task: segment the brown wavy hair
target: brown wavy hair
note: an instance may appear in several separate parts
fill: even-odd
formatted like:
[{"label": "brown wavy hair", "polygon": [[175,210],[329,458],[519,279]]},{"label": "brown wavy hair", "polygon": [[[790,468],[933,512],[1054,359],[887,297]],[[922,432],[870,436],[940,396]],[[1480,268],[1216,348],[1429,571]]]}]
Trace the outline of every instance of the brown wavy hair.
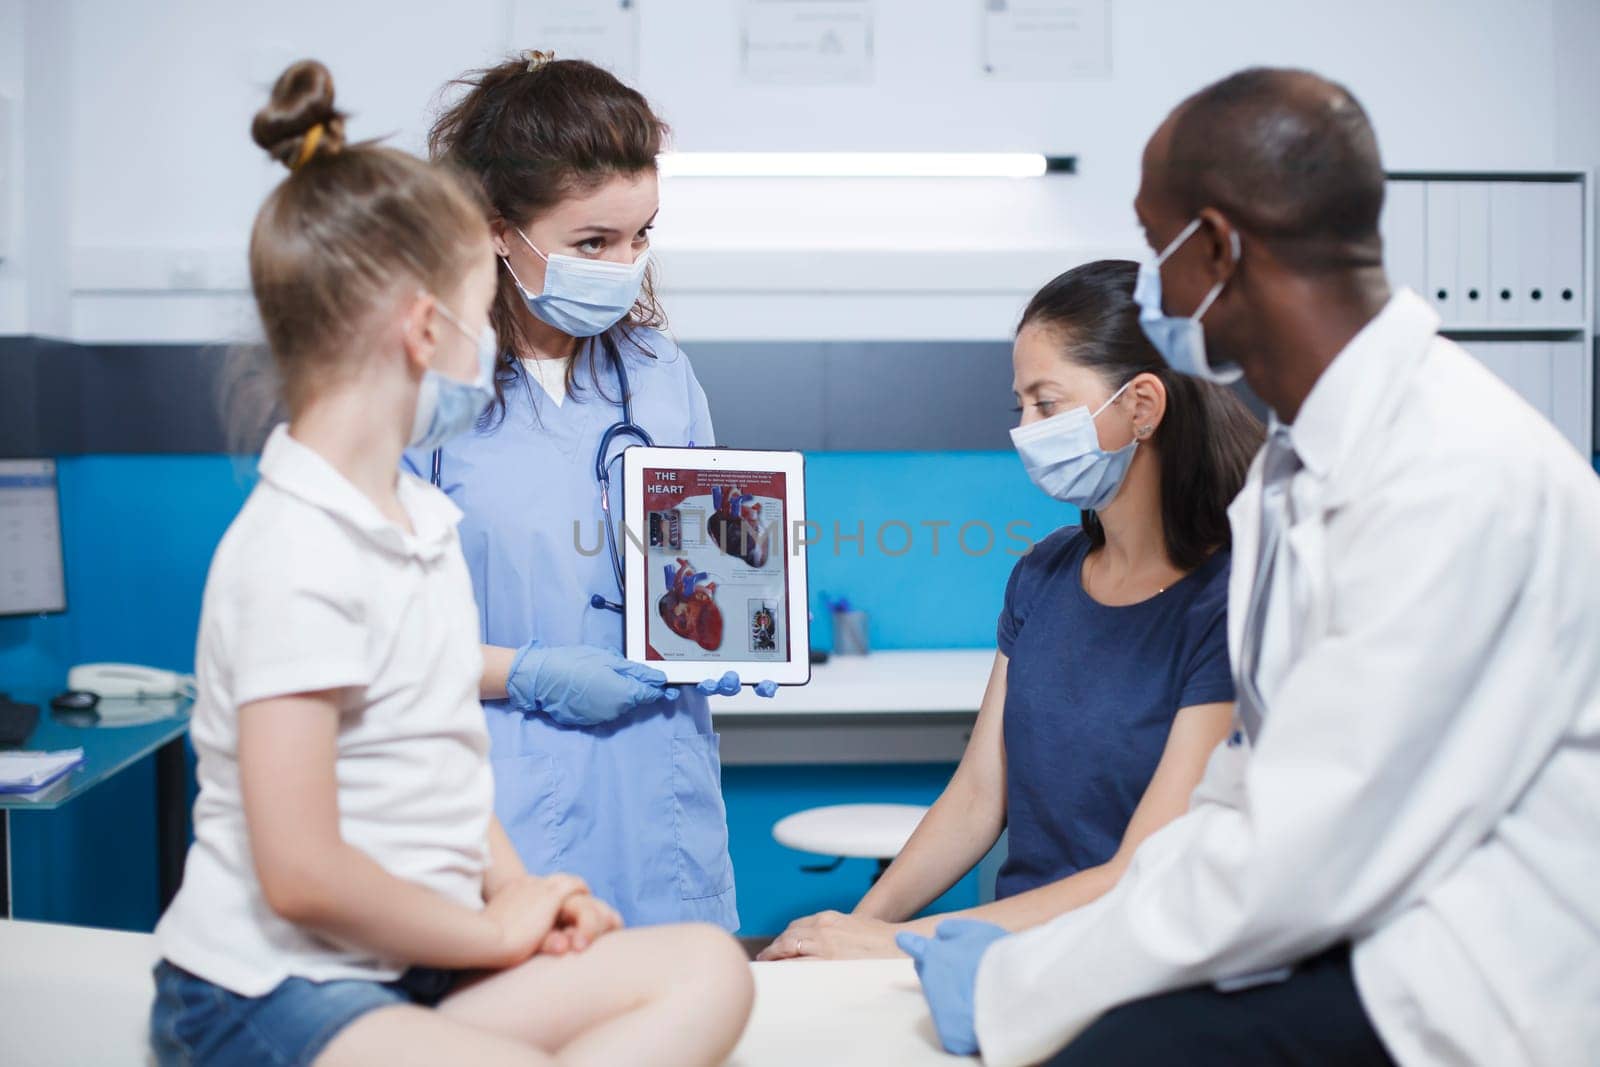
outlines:
[{"label": "brown wavy hair", "polygon": [[[477,178],[488,204],[489,219],[520,228],[571,195],[591,191],[611,178],[652,172],[670,130],[641,95],[601,68],[580,60],[553,60],[541,53],[524,53],[492,67],[469,72],[444,87],[465,90],[457,101],[439,114],[427,137],[431,157],[449,162]],[[496,399],[487,419],[503,418],[506,389],[521,373],[516,356],[530,347],[522,326],[526,308],[509,271],[501,273],[491,320],[502,348],[495,376]],[[647,271],[639,300],[624,319],[597,339],[599,346],[618,360],[620,343],[638,329],[664,327],[667,319],[656,297],[653,263]],[[589,359],[592,386],[604,396],[595,359]],[[568,365],[566,387],[575,392],[578,360]]]},{"label": "brown wavy hair", "polygon": [[[1148,373],[1160,379],[1168,394],[1166,413],[1150,441],[1159,454],[1160,504],[1166,552],[1173,565],[1183,571],[1194,570],[1215,552],[1232,544],[1227,508],[1243,486],[1251,462],[1264,441],[1265,428],[1238,396],[1221,386],[1172,370],[1149,342],[1138,322],[1139,309],[1132,296],[1139,266],[1131,261],[1106,260],[1087,263],[1057,277],[1036,294],[1023,314],[1018,331],[1035,324],[1049,328],[1060,341],[1063,359],[1098,372],[1109,388],[1116,390],[1138,375]],[[1082,512],[1082,526],[1093,548],[1105,545],[1105,531],[1094,511]]]}]

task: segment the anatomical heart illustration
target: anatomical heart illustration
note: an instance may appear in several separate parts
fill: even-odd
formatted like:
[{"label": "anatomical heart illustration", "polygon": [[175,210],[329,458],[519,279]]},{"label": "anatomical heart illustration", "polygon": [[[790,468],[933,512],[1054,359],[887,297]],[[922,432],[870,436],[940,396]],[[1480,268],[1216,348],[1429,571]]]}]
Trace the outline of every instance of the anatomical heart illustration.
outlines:
[{"label": "anatomical heart illustration", "polygon": [[[646,605],[644,659],[682,664],[786,660],[790,654],[786,499],[788,491],[785,472],[648,466],[641,471],[646,519],[640,537],[645,556],[644,587],[639,602]],[[707,676],[688,670],[688,677]]]},{"label": "anatomical heart illustration", "polygon": [[742,493],[735,487],[713,486],[712,491],[714,510],[707,520],[707,530],[712,540],[724,553],[742,560],[751,567],[759,569],[767,562],[770,538],[766,536],[761,523],[762,506],[752,494]]},{"label": "anatomical heart illustration", "polygon": [[667,589],[658,602],[660,615],[669,628],[680,637],[693,641],[707,651],[716,651],[722,646],[724,625],[722,614],[713,596],[717,587],[706,572],[697,572],[688,559],[678,558],[676,567],[670,564],[664,565]]}]

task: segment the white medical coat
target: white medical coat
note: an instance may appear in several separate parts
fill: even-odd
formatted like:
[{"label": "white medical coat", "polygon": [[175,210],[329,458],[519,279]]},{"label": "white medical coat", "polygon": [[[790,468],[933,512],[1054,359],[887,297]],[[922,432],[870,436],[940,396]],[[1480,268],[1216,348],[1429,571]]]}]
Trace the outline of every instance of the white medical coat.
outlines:
[{"label": "white medical coat", "polygon": [[[1058,1049],[1109,1008],[1147,996],[1287,964],[1348,939],[1360,999],[1387,1047],[1401,1064],[1562,1065],[1592,1062],[1600,1049],[1600,478],[1543,418],[1437,330],[1438,319],[1417,295],[1402,290],[1330,365],[1298,414],[1292,436],[1305,467],[1292,481],[1293,517],[1269,626],[1279,662],[1265,690],[1267,713],[1255,745],[1219,746],[1187,813],[1145,841],[1118,887],[1094,904],[997,944],[984,956],[976,987],[976,1024],[986,1064],[1027,1064]],[[1234,541],[1229,647],[1237,664],[1259,539],[1260,458],[1230,512]]]}]

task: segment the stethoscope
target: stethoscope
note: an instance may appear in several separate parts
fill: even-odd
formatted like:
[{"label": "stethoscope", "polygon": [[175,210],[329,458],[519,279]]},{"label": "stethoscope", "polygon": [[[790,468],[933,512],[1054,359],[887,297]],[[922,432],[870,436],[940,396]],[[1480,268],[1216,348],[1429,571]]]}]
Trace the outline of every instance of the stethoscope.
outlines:
[{"label": "stethoscope", "polygon": [[[624,570],[613,523],[610,496],[611,482],[610,467],[622,453],[612,456],[610,452],[615,442],[626,439],[648,446],[654,446],[653,439],[643,427],[634,422],[630,387],[623,359],[614,341],[603,334],[600,339],[615,368],[623,418],[608,427],[601,435],[594,460],[594,475],[601,491],[600,505],[611,562],[619,590],[624,589]],[[610,600],[596,592],[589,599],[590,607],[623,613],[623,603]],[[441,488],[442,449],[435,449],[432,454],[430,482],[437,488]]]}]

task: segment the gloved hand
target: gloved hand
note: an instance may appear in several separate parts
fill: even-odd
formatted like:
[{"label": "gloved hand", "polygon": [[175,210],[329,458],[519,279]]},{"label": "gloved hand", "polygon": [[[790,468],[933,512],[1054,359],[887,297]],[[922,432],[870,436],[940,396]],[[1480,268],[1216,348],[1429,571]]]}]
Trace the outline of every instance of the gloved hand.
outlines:
[{"label": "gloved hand", "polygon": [[[696,685],[697,691],[708,696],[716,695],[733,696],[739,692],[742,684],[740,677],[736,672],[728,671],[718,679],[706,679]],[[774,681],[764,680],[754,687],[758,697],[770,698],[776,695],[779,686]]]},{"label": "gloved hand", "polygon": [[645,704],[678,698],[679,690],[665,686],[667,676],[659,670],[627,660],[606,649],[582,645],[540,647],[532,641],[517,652],[508,677],[507,690],[512,703],[521,710],[542,712],[565,726],[589,726],[607,723]]},{"label": "gloved hand", "polygon": [[968,919],[952,919],[940,923],[933,939],[909,932],[898,933],[895,943],[913,959],[941,1042],[945,1050],[955,1055],[975,1055],[979,1050],[975,1029],[975,985],[979,965],[984,952],[996,941],[1010,934],[1005,928],[986,922]]}]

